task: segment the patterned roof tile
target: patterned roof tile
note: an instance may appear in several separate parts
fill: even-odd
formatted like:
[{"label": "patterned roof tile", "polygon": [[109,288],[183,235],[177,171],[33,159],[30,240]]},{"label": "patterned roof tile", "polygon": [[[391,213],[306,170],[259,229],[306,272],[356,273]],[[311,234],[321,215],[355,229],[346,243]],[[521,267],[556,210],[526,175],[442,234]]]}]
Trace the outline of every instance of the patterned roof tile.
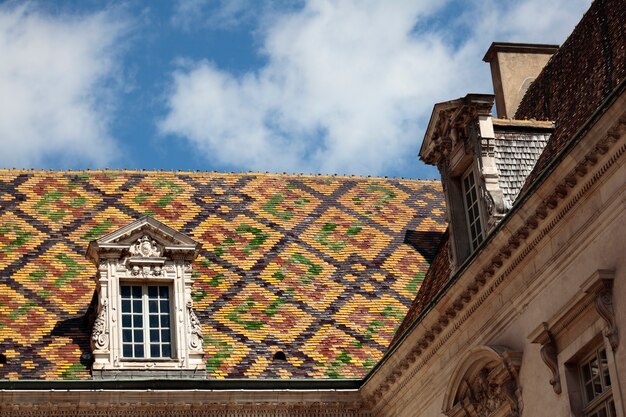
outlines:
[{"label": "patterned roof tile", "polygon": [[[199,241],[203,247],[194,264],[192,298],[204,331],[206,368],[209,378],[362,378],[381,357],[417,291],[428,263],[421,254],[435,252],[433,247],[415,249],[403,243],[407,230],[441,232],[445,229],[445,208],[440,182],[373,178],[284,175],[114,171],[80,172],[0,171],[0,344],[8,362],[0,365],[0,379],[91,379],[89,359],[95,267],[84,258],[88,242],[148,214]],[[272,360],[277,351],[285,352],[286,361]]]}]

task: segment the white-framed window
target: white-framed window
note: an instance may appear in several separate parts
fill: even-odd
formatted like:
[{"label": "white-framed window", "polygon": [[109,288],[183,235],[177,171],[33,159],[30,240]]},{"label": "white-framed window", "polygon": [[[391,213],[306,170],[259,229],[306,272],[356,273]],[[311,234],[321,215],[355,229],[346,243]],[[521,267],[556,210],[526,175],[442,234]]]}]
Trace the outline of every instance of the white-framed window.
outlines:
[{"label": "white-framed window", "polygon": [[462,178],[462,186],[464,203],[471,248],[472,251],[477,248],[484,238],[482,224],[480,203],[478,197],[478,191],[477,184],[473,167],[469,169]]},{"label": "white-framed window", "polygon": [[172,358],[173,353],[172,344],[170,285],[153,285],[134,283],[122,283],[120,287],[121,303],[120,312],[121,316],[122,346],[122,358],[127,359],[149,359]]},{"label": "white-framed window", "polygon": [[580,378],[584,400],[584,417],[616,417],[616,411],[611,388],[611,380],[609,372],[607,355],[605,347],[603,346],[593,351],[593,353],[585,358],[579,365]]}]

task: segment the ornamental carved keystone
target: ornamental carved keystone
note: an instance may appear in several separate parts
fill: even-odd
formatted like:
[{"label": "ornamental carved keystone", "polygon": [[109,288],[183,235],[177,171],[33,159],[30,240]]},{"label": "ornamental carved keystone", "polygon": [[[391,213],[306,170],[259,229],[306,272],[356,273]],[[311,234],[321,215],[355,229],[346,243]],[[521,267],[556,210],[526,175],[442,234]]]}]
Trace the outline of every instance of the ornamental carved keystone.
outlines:
[{"label": "ornamental carved keystone", "polygon": [[444,400],[443,413],[450,417],[484,417],[497,416],[520,417],[522,410],[521,391],[518,378],[522,354],[499,346],[495,347],[483,346],[471,350],[459,364],[449,383]]}]

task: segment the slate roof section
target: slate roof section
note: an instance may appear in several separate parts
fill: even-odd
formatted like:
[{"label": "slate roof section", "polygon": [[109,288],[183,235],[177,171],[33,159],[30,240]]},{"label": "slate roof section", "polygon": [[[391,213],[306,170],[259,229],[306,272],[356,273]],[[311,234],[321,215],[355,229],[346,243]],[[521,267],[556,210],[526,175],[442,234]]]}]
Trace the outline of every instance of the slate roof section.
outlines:
[{"label": "slate roof section", "polygon": [[[197,276],[192,295],[206,338],[206,364],[209,378],[362,378],[382,356],[406,312],[429,266],[423,254],[433,254],[433,247],[415,249],[404,242],[407,230],[436,235],[445,229],[445,205],[439,181],[319,176],[113,171],[99,172],[41,172],[0,170],[0,353],[6,355],[7,364],[0,364],[0,379],[89,379],[89,340],[93,318],[94,266],[84,257],[88,242],[147,214],[200,242],[203,247],[193,267]],[[287,362],[272,362],[272,357],[278,349],[286,353]],[[434,245],[434,239],[417,242]]]},{"label": "slate roof section", "polygon": [[527,178],[534,167],[549,139],[553,124],[538,123],[534,124],[528,123],[516,123],[516,121],[503,121],[494,118],[494,131],[495,135],[494,152],[499,185],[503,193],[504,202],[507,209],[511,208]]},{"label": "slate roof section", "polygon": [[515,119],[551,120],[555,122],[555,131],[526,182],[524,189],[528,188],[565,146],[615,88],[626,78],[626,31],[624,27],[626,20],[626,3],[622,0],[595,0],[573,32],[553,56],[527,91],[516,112]]}]

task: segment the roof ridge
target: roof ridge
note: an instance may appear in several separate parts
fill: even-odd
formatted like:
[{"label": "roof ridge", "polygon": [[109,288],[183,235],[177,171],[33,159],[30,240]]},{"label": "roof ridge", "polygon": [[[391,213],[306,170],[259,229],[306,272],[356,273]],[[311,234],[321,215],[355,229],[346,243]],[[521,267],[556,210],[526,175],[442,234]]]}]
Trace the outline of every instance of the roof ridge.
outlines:
[{"label": "roof ridge", "polygon": [[438,182],[439,179],[399,177],[393,176],[381,176],[346,174],[296,173],[259,171],[237,171],[226,172],[220,171],[198,170],[193,171],[189,170],[167,170],[128,169],[99,169],[65,170],[43,169],[7,168],[0,168],[0,174],[7,173],[57,174],[92,173],[130,173],[155,174],[161,174],[168,173],[172,174],[203,175],[210,174],[222,176],[257,175],[283,177],[326,178],[343,178],[379,180],[395,180],[433,182],[434,181]]}]

